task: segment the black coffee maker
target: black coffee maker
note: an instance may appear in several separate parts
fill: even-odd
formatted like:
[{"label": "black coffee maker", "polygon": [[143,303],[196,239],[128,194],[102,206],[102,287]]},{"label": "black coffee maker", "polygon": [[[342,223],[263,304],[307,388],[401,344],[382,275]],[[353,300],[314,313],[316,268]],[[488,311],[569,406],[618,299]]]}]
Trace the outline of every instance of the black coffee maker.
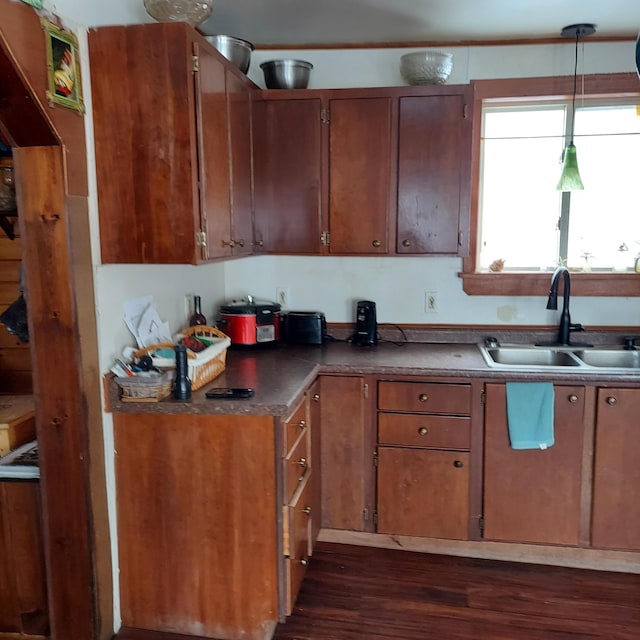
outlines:
[{"label": "black coffee maker", "polygon": [[363,300],[357,302],[356,313],[356,329],[353,338],[353,344],[359,346],[372,346],[377,344],[377,330],[376,307],[376,302]]}]

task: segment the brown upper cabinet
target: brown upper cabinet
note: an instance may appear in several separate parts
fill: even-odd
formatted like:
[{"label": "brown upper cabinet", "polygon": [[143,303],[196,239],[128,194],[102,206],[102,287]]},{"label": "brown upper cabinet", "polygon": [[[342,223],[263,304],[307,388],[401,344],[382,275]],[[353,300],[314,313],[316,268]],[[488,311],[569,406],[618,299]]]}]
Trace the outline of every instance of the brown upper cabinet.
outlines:
[{"label": "brown upper cabinet", "polygon": [[397,254],[429,254],[468,255],[468,235],[471,139],[471,120],[465,94],[453,94],[413,97],[401,97],[399,103],[398,180]]},{"label": "brown upper cabinet", "polygon": [[256,252],[291,254],[319,254],[321,249],[321,104],[320,98],[293,98],[284,100],[261,99],[254,103],[254,184]]},{"label": "brown upper cabinet", "polygon": [[160,23],[100,28],[89,32],[89,38],[102,263],[149,263],[194,264],[250,250],[252,235],[244,226],[251,216],[250,171],[250,91],[254,86],[193,29],[184,23]]},{"label": "brown upper cabinet", "polygon": [[352,99],[330,99],[328,113],[329,129],[328,248],[330,254],[385,254],[389,252],[389,214],[393,207],[392,174],[393,152],[393,100],[389,97],[365,97]]},{"label": "brown upper cabinet", "polygon": [[443,86],[273,92],[264,92],[255,112],[256,230],[259,245],[268,253],[355,255],[467,255],[468,245],[471,139],[471,86]]},{"label": "brown upper cabinet", "polygon": [[237,75],[227,68],[226,75],[226,87],[228,106],[229,132],[231,163],[231,185],[230,248],[233,255],[248,255],[252,253],[254,240],[253,229],[252,151],[252,89]]}]

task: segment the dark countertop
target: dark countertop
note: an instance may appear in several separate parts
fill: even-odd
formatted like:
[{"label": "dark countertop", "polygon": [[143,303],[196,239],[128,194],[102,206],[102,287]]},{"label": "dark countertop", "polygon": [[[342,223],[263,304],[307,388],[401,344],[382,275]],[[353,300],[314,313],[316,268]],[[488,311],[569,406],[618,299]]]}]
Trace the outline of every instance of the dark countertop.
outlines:
[{"label": "dark countertop", "polygon": [[[355,347],[342,341],[322,346],[289,347],[277,346],[252,350],[228,349],[225,372],[193,394],[189,402],[175,401],[170,397],[157,403],[120,401],[117,385],[112,381],[109,386],[111,408],[113,412],[188,414],[236,414],[285,416],[292,410],[306,389],[320,373],[378,375],[480,378],[496,381],[511,380],[548,380],[571,384],[597,384],[601,386],[640,385],[640,374],[630,372],[579,372],[574,369],[546,371],[536,370],[494,368],[487,366],[476,344],[430,343],[407,343],[399,345],[389,342],[381,343],[374,347]],[[253,398],[238,400],[213,400],[205,398],[205,391],[213,387],[250,387],[256,390]]]}]

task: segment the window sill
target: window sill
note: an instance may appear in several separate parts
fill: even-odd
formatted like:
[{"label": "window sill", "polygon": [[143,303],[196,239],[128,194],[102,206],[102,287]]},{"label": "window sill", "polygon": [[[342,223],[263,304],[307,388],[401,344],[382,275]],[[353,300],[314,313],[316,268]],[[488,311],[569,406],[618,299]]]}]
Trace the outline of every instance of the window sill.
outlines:
[{"label": "window sill", "polygon": [[[463,273],[458,274],[463,280],[463,290],[469,295],[494,296],[547,296],[551,280],[551,273]],[[640,297],[640,273],[628,272],[587,273],[583,272],[571,272],[571,296],[634,297]]]}]

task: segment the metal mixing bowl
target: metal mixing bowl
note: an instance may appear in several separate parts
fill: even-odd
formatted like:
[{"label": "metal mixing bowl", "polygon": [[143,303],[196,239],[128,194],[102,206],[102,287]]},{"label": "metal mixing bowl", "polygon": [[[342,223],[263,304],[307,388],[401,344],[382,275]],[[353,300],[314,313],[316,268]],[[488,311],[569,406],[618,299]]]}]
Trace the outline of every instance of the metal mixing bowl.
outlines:
[{"label": "metal mixing bowl", "polygon": [[260,66],[263,71],[267,89],[303,89],[307,87],[309,80],[310,72],[313,66],[310,62],[292,59],[282,59],[263,62]]},{"label": "metal mixing bowl", "polygon": [[249,69],[251,54],[255,46],[250,42],[236,37],[225,35],[211,35],[205,37],[222,55],[238,67],[245,75]]}]

